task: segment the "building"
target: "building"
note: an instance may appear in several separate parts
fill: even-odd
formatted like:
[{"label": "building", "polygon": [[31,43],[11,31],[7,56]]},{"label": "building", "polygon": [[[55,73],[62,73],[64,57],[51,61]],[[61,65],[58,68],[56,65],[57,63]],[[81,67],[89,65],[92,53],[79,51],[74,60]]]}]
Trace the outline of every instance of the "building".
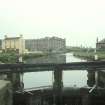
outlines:
[{"label": "building", "polygon": [[5,51],[11,51],[12,50],[18,52],[20,54],[24,53],[25,47],[25,42],[22,35],[19,36],[21,37],[9,37],[6,35],[4,40],[2,42],[2,49]]},{"label": "building", "polygon": [[64,50],[66,46],[66,42],[65,39],[60,38],[56,37],[44,37],[46,38],[34,39],[26,39],[25,42],[25,48],[29,50],[30,51],[42,51],[46,52],[47,50],[47,52],[52,51],[57,51]]},{"label": "building", "polygon": [[0,51],[2,48],[2,40],[0,38]]},{"label": "building", "polygon": [[105,39],[103,39],[100,41],[99,42],[97,37],[96,48],[98,50],[105,50]]},{"label": "building", "polygon": [[0,54],[2,51],[2,39],[0,39]]}]

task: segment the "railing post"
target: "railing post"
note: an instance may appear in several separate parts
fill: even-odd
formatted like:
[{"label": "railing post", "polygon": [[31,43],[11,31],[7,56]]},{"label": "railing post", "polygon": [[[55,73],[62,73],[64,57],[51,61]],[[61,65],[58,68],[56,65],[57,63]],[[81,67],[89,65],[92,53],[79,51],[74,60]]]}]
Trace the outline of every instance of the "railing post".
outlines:
[{"label": "railing post", "polygon": [[97,88],[99,84],[99,74],[98,76],[99,72],[97,71],[95,71],[95,84]]},{"label": "railing post", "polygon": [[87,75],[88,80],[87,81],[88,86],[93,87],[95,83],[95,70],[94,72],[92,68],[91,71],[87,70],[88,74]]},{"label": "railing post", "polygon": [[54,81],[53,85],[54,97],[54,105],[62,105],[62,90],[63,86],[62,77],[62,71],[58,66],[54,71]]},{"label": "railing post", "polygon": [[21,73],[8,73],[7,76],[7,80],[10,80],[12,84],[14,90],[22,90],[24,86],[23,79],[22,81],[23,76],[22,78],[23,74]]}]

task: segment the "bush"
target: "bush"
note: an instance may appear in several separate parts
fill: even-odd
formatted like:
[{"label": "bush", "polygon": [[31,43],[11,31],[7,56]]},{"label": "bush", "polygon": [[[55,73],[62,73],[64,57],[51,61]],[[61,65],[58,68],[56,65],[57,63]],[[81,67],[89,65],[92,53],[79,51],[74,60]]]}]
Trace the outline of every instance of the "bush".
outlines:
[{"label": "bush", "polygon": [[13,63],[17,62],[17,60],[18,56],[14,53],[0,53],[0,61],[4,63]]}]

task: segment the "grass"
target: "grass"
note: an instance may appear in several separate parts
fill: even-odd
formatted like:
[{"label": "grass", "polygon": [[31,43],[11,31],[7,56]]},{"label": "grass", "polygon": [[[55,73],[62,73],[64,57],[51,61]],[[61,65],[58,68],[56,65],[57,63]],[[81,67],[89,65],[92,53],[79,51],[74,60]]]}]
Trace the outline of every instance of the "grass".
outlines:
[{"label": "grass", "polygon": [[48,54],[44,53],[40,54],[42,53],[37,53],[35,54],[25,54],[21,56],[23,56],[23,60],[25,60],[29,58],[35,58],[45,56]]},{"label": "grass", "polygon": [[13,63],[17,61],[17,57],[15,53],[0,53],[0,62],[5,63]]},{"label": "grass", "polygon": [[[2,52],[4,53],[0,53],[0,62],[3,63],[14,63],[18,62],[19,55],[15,53],[10,53]],[[30,58],[35,58],[44,56],[48,56],[47,55],[46,53],[41,54],[38,53],[34,54],[25,54],[21,55],[23,59],[23,61]]]},{"label": "grass", "polygon": [[94,56],[97,55],[98,55],[98,60],[105,60],[105,52],[95,52],[97,53],[91,52],[86,52],[81,51],[77,52],[74,52],[74,56],[85,59],[90,60],[94,60]]}]

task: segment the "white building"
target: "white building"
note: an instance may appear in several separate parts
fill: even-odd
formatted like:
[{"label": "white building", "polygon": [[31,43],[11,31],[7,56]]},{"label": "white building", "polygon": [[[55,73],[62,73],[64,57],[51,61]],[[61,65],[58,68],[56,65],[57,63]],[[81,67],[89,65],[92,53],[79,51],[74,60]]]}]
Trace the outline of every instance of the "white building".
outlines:
[{"label": "white building", "polygon": [[25,49],[25,42],[22,35],[19,36],[21,37],[8,37],[7,34],[2,42],[2,50],[7,51],[13,50],[19,53],[20,54],[24,53]]}]

